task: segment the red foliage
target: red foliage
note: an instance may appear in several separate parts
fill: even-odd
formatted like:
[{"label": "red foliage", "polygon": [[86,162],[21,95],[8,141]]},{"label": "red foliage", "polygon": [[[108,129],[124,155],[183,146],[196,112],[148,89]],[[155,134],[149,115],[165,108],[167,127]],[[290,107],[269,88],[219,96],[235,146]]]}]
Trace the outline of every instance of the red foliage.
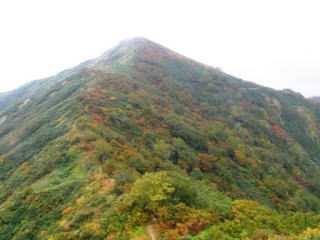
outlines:
[{"label": "red foliage", "polygon": [[307,186],[309,185],[309,182],[305,181],[301,176],[297,175],[295,175],[294,178],[297,183],[301,185],[306,187]]},{"label": "red foliage", "polygon": [[148,124],[152,126],[157,126],[159,123],[157,119],[151,119],[153,118],[149,119],[148,120]]},{"label": "red foliage", "polygon": [[282,127],[278,125],[274,125],[272,128],[280,138],[282,138],[289,142],[290,142],[294,141],[289,137],[287,133]]},{"label": "red foliage", "polygon": [[241,99],[240,103],[244,110],[250,112],[248,111],[252,111],[255,107],[256,106],[249,101],[245,99]]},{"label": "red foliage", "polygon": [[226,90],[229,94],[230,93],[234,92],[234,89],[233,89],[229,87],[227,87]]},{"label": "red foliage", "polygon": [[92,119],[97,120],[104,120],[105,118],[105,116],[97,114],[92,114],[90,115]]},{"label": "red foliage", "polygon": [[102,93],[106,94],[107,92],[108,91],[103,88],[99,88],[98,90]]},{"label": "red foliage", "polygon": [[277,197],[273,199],[273,203],[274,202],[278,204],[281,204],[282,202],[283,201],[279,198]]},{"label": "red foliage", "polygon": [[282,127],[278,125],[275,125],[271,128],[277,132],[282,133],[286,131],[282,128]]},{"label": "red foliage", "polygon": [[94,89],[87,92],[89,93],[91,97],[96,98],[98,98],[99,100],[100,96],[96,90]]}]

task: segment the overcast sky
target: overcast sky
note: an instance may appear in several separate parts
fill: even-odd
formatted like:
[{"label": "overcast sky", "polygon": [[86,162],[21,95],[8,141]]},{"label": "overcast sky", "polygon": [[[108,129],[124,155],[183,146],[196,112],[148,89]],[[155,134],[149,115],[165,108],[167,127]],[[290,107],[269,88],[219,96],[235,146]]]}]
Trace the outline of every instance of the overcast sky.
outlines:
[{"label": "overcast sky", "polygon": [[9,90],[29,81],[49,76],[86,60],[96,57],[123,39],[139,36],[144,36],[187,56],[209,65],[221,67],[224,71],[247,80],[278,89],[290,88],[307,96],[320,95],[320,1],[316,0],[198,0],[164,0],[158,1],[150,0],[33,0],[0,0],[0,92]]}]

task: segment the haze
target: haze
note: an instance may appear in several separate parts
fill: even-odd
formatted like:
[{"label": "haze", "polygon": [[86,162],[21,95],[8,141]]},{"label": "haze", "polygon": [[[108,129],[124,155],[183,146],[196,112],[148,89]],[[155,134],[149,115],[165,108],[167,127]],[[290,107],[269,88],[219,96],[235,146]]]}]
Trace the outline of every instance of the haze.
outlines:
[{"label": "haze", "polygon": [[139,36],[144,36],[189,57],[209,65],[221,67],[224,71],[247,80],[278,89],[289,88],[306,96],[320,95],[320,38],[319,31],[320,15],[317,1],[304,0],[298,1],[289,0],[275,1],[266,0],[176,1],[128,1],[70,0],[66,1],[32,0],[26,1],[18,0],[0,1],[0,29],[1,33],[0,44],[0,91],[7,91],[29,81],[53,75],[82,61],[96,57],[123,39]]}]

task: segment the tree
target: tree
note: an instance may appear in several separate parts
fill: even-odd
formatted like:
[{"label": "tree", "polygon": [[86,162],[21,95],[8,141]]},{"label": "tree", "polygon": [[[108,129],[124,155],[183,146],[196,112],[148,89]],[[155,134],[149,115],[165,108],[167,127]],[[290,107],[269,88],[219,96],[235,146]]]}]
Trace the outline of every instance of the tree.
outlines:
[{"label": "tree", "polygon": [[172,142],[172,145],[175,151],[176,155],[172,156],[177,158],[177,164],[181,167],[188,170],[192,169],[194,167],[198,166],[199,160],[198,156],[194,153],[193,149],[188,146],[182,139],[178,138],[174,138]]},{"label": "tree", "polygon": [[97,140],[95,144],[95,149],[96,155],[99,161],[104,161],[111,152],[112,151],[112,147],[109,143],[102,140]]},{"label": "tree", "polygon": [[156,155],[157,156],[162,159],[165,160],[169,159],[170,156],[172,152],[173,148],[171,145],[167,144],[164,140],[161,140],[159,141],[153,145],[153,148]]}]

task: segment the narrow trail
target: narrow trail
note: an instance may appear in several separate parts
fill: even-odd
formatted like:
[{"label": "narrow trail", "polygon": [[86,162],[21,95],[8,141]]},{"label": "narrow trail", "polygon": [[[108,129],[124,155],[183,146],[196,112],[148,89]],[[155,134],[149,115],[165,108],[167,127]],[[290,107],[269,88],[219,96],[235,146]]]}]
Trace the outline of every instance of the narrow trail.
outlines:
[{"label": "narrow trail", "polygon": [[99,168],[99,181],[101,179],[103,175],[103,170],[101,165]]},{"label": "narrow trail", "polygon": [[148,225],[146,228],[149,236],[151,240],[157,240],[157,234],[153,226],[152,225]]}]

